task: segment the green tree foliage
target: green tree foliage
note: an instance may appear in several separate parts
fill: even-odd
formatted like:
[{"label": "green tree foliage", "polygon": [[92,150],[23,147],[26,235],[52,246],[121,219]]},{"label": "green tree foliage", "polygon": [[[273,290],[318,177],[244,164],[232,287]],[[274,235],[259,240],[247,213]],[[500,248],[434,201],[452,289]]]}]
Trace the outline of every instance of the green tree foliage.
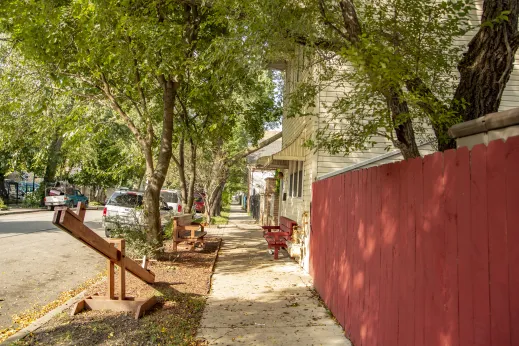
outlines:
[{"label": "green tree foliage", "polygon": [[[320,130],[311,144],[335,153],[364,149],[372,144],[375,136],[383,137],[402,151],[406,158],[419,156],[416,136],[421,143],[430,136],[421,124],[430,124],[437,130],[442,123],[451,124],[457,120],[452,110],[437,106],[448,102],[455,87],[455,67],[461,56],[462,48],[454,43],[469,30],[469,14],[473,7],[472,0],[442,1],[438,2],[422,0],[412,1],[348,1],[307,0],[303,1],[280,0],[266,2],[262,5],[270,30],[267,38],[274,58],[295,61],[305,55],[304,65],[307,73],[302,80],[295,85],[287,97],[288,105],[287,116],[298,116],[316,106],[315,97],[319,91],[329,90],[337,93],[338,99],[331,105],[323,105],[330,115],[328,126]],[[427,86],[434,98],[421,92],[417,87],[410,87],[413,83],[420,86]],[[436,131],[436,135],[441,138],[447,134]],[[290,55],[286,54],[287,46],[291,47]],[[435,109],[431,113],[424,109]]]},{"label": "green tree foliage", "polygon": [[41,63],[60,85],[61,90],[69,90],[79,97],[103,104],[113,109],[128,128],[139,145],[146,162],[147,187],[144,199],[146,223],[149,227],[148,241],[161,244],[159,212],[159,196],[171,159],[174,120],[178,114],[179,100],[178,90],[183,87],[190,75],[213,68],[213,74],[217,70],[232,70],[235,65],[222,65],[225,60],[215,60],[218,52],[225,53],[229,41],[225,38],[234,34],[237,23],[234,2],[136,1],[104,1],[94,2],[86,0],[52,1],[31,1],[9,0],[1,7],[2,27],[18,42],[18,46],[25,56]]}]

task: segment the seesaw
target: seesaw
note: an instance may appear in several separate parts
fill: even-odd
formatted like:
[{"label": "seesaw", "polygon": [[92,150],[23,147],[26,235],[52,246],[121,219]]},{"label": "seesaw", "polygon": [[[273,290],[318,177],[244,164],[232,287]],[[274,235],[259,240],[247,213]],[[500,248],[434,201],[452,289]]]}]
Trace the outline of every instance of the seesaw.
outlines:
[{"label": "seesaw", "polygon": [[[64,207],[55,211],[53,219],[53,224],[68,233],[103,256],[107,258],[108,280],[108,296],[101,296],[95,295],[87,297],[75,305],[71,313],[73,315],[85,310],[108,310],[134,313],[135,320],[144,315],[144,313],[155,305],[157,301],[155,296],[147,298],[126,297],[126,271],[128,271],[138,278],[147,283],[154,283],[155,279],[155,274],[145,268],[146,262],[145,260],[142,266],[125,256],[125,243],[124,239],[104,239],[86,226],[84,220],[86,209],[84,205],[80,202],[75,211],[69,208]],[[118,296],[115,295],[115,289],[114,270],[116,264],[120,269],[120,284]]]}]

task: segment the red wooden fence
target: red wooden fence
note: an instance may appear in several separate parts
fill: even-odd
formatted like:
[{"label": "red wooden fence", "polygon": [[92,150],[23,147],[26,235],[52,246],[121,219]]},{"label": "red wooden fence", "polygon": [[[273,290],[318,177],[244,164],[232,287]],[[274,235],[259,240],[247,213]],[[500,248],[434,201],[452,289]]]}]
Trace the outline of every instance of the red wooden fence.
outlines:
[{"label": "red wooden fence", "polygon": [[498,346],[519,345],[519,136],[505,142],[493,141],[488,146],[478,145],[469,152],[466,148],[432,155],[426,157],[342,174],[313,184],[312,229],[310,245],[311,271],[316,289],[356,346],[367,345],[401,346],[414,345],[493,345]]}]

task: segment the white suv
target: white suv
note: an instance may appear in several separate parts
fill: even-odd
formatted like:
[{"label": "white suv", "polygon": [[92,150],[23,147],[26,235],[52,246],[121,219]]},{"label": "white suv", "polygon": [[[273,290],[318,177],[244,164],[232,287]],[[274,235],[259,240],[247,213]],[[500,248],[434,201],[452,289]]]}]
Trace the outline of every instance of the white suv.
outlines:
[{"label": "white suv", "polygon": [[[111,230],[117,228],[118,225],[134,225],[143,227],[143,208],[142,210],[144,192],[140,191],[135,191],[119,190],[114,192],[107,202],[104,208],[102,218],[102,224],[105,231],[105,236],[110,238]],[[165,225],[165,220],[169,214],[170,207],[161,199],[161,223]]]}]

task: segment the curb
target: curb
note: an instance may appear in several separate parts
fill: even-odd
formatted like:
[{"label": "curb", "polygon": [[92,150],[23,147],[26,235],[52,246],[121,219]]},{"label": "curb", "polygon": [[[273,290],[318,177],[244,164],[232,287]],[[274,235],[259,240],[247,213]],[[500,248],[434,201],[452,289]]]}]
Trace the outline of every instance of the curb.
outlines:
[{"label": "curb", "polygon": [[0,212],[0,216],[7,215],[22,214],[29,213],[33,213],[37,212],[48,211],[45,209],[36,209],[32,210],[28,210],[18,211],[14,210],[12,211]]},{"label": "curb", "polygon": [[25,337],[38,329],[51,320],[56,315],[71,307],[80,300],[84,298],[86,290],[84,290],[74,297],[73,297],[63,304],[57,307],[35,321],[28,326],[22,329],[2,342],[0,346],[5,346],[10,345],[15,342]]},{"label": "curb", "polygon": [[[35,209],[33,210],[21,210],[19,211],[15,210],[3,212],[0,211],[0,217],[6,215],[24,214],[29,213],[34,213],[38,212],[51,211],[47,209]],[[85,210],[100,210],[104,208],[104,206],[101,206],[97,207],[89,207]]]}]

